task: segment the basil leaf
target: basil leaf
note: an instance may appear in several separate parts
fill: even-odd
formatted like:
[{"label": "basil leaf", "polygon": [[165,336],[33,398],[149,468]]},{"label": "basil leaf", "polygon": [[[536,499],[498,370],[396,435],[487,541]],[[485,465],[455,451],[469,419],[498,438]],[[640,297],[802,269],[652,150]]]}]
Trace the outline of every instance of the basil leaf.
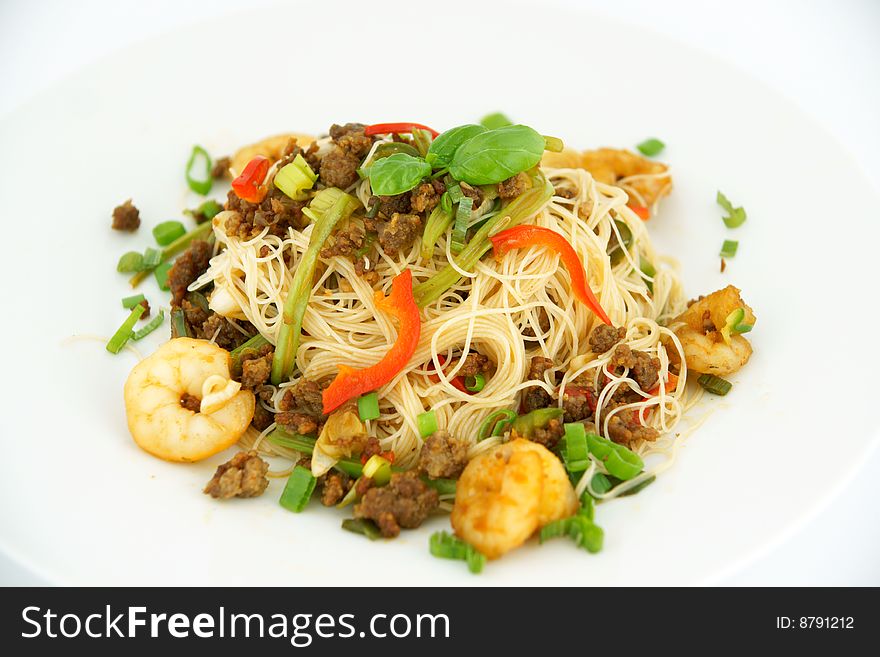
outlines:
[{"label": "basil leaf", "polygon": [[506,126],[512,125],[513,122],[504,114],[500,112],[497,112],[484,116],[479,123],[489,129],[495,129]]},{"label": "basil leaf", "polygon": [[511,125],[477,134],[457,149],[449,168],[450,174],[456,179],[474,185],[496,184],[522,171],[528,170],[540,162],[545,146],[544,137],[531,128],[523,125]]},{"label": "basil leaf", "polygon": [[444,168],[449,166],[457,149],[467,141],[476,135],[488,131],[483,125],[467,124],[449,129],[438,136],[432,143],[425,159],[436,169]]},{"label": "basil leaf", "polygon": [[392,196],[411,190],[417,186],[422,179],[430,175],[432,170],[431,166],[421,158],[414,157],[405,153],[395,153],[374,163],[369,170],[370,185],[374,195],[385,196]]}]

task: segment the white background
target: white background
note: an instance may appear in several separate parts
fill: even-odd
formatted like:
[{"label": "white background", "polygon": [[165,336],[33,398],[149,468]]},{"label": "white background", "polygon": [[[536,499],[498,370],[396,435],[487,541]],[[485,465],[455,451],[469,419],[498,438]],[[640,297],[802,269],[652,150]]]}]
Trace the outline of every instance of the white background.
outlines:
[{"label": "white background", "polygon": [[[613,2],[558,0],[559,4],[576,5],[656,30],[729,61],[789,98],[839,140],[875,184],[880,184],[880,1],[862,0],[701,2],[634,0]],[[234,13],[246,5],[239,0],[155,0],[148,2],[89,0],[74,3],[57,0],[1,1],[0,6],[0,116],[71,72],[122,47],[206,17]],[[876,450],[851,484],[816,517],[740,572],[721,583],[735,585],[800,585],[805,584],[880,585],[880,450]],[[0,584],[31,584],[39,582],[0,556]],[[209,57],[206,65],[213,65],[235,52],[231,47],[228,53]],[[816,454],[817,459],[833,457],[834,434],[828,436],[829,454]],[[272,5],[269,0],[256,0],[248,6]],[[649,61],[644,74],[662,75],[663,71],[651,71]],[[458,2],[441,3],[447,12]],[[806,383],[804,394],[816,394]],[[866,210],[880,217],[877,207]]]}]

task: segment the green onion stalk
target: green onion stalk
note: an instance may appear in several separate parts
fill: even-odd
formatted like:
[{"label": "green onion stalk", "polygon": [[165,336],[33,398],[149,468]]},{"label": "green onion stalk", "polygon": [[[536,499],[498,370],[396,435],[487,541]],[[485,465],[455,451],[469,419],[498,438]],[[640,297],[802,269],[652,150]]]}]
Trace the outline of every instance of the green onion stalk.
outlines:
[{"label": "green onion stalk", "polygon": [[[554,194],[554,188],[539,171],[533,178],[533,186],[511,202],[500,212],[485,223],[481,227],[456,258],[456,263],[460,269],[469,270],[473,269],[478,261],[492,248],[490,237],[500,231],[517,225],[539,212]],[[458,271],[450,264],[431,278],[417,285],[413,291],[417,305],[422,308],[440,298],[447,290],[458,282],[461,277]]]},{"label": "green onion stalk", "polygon": [[[298,349],[303,318],[309,301],[318,257],[321,249],[339,221],[351,215],[358,203],[355,198],[336,188],[328,188],[318,193],[310,205],[315,218],[309,244],[297,266],[283,309],[283,319],[272,364],[271,381],[275,386],[290,378],[294,368],[296,355]],[[329,199],[333,199],[332,205],[319,214],[313,210],[323,206]]]},{"label": "green onion stalk", "polygon": [[438,204],[431,213],[426,222],[421,242],[420,255],[423,260],[430,260],[433,256],[434,248],[440,236],[445,233],[453,220],[453,216],[451,211],[446,211],[442,206]]},{"label": "green onion stalk", "polygon": [[[156,265],[166,261],[170,258],[189,247],[192,242],[201,238],[212,231],[212,222],[206,222],[199,225],[194,229],[178,238],[162,249],[159,260]],[[132,288],[137,287],[150,273],[151,269],[146,269],[136,273],[130,280],[130,284]]]}]

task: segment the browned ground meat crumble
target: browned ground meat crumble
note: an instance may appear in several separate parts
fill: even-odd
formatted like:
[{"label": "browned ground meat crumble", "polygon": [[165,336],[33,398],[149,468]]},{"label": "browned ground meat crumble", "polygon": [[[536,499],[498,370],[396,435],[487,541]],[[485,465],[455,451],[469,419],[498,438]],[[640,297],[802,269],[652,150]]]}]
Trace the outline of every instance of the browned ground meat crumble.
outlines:
[{"label": "browned ground meat crumble", "polygon": [[172,306],[179,306],[187,292],[187,287],[208,269],[210,259],[212,255],[213,247],[208,241],[197,240],[192,243],[188,249],[175,260],[168,273],[167,281],[172,294]]},{"label": "browned ground meat crumble", "polygon": [[231,158],[225,156],[217,159],[214,163],[211,172],[212,179],[225,179],[231,176],[229,171],[231,163]]},{"label": "browned ground meat crumble", "polygon": [[241,382],[243,388],[248,389],[254,389],[264,384],[268,381],[271,371],[271,367],[274,354],[274,348],[271,344],[267,344],[260,347],[259,349],[242,354],[241,359],[241,365],[242,369]]},{"label": "browned ground meat crumble", "polygon": [[141,315],[141,319],[148,318],[151,312],[151,308],[148,300],[144,299],[137,304],[143,307],[145,312]]},{"label": "browned ground meat crumble", "polygon": [[425,212],[429,213],[439,204],[441,195],[446,191],[445,184],[440,180],[432,180],[420,184],[410,193],[410,204],[412,212],[421,213]]},{"label": "browned ground meat crumble", "polygon": [[616,348],[610,361],[611,367],[625,367],[629,369],[629,375],[639,386],[643,391],[648,392],[657,384],[660,365],[659,359],[641,351],[633,350],[626,344],[619,344]]},{"label": "browned ground meat crumble", "polygon": [[659,437],[659,432],[655,429],[651,427],[646,427],[636,422],[627,422],[618,414],[613,416],[609,419],[608,426],[608,436],[613,442],[629,446],[644,441],[652,442]]},{"label": "browned ground meat crumble", "polygon": [[268,226],[269,230],[268,234],[281,237],[286,236],[289,228],[301,229],[308,225],[308,219],[301,211],[307,205],[307,201],[297,201],[290,198],[279,189],[272,185],[264,199],[259,203],[253,203],[239,198],[233,190],[228,193],[225,209],[237,213],[227,217],[224,227],[227,235],[244,239],[249,239],[255,236]]},{"label": "browned ground meat crumble", "polygon": [[564,427],[562,422],[558,419],[553,418],[545,425],[547,426],[533,429],[531,435],[520,436],[514,429],[511,433],[511,440],[518,438],[524,438],[540,444],[551,450],[555,448],[561,438],[564,434]]},{"label": "browned ground meat crumble", "polygon": [[473,210],[481,206],[483,199],[483,192],[477,187],[472,186],[465,182],[460,182],[459,185],[463,195],[472,199],[473,201]]},{"label": "browned ground meat crumble", "polygon": [[424,440],[419,456],[418,469],[432,479],[441,478],[458,478],[468,462],[468,442],[454,438],[445,431],[439,430]]},{"label": "browned ground meat crumble", "polygon": [[213,477],[205,487],[204,492],[214,498],[219,499],[229,499],[233,497],[255,497],[261,495],[269,484],[266,476],[269,466],[255,451],[238,452],[230,461],[219,466]]},{"label": "browned ground meat crumble", "polygon": [[[553,400],[550,394],[542,388],[538,387],[529,387],[524,393],[522,405],[523,405],[523,412],[529,412],[536,409],[549,407]],[[536,356],[531,358],[528,376],[528,380],[544,380],[544,372],[549,369],[553,369],[553,361],[547,358]]]},{"label": "browned ground meat crumble", "polygon": [[460,369],[458,371],[458,376],[474,376],[479,373],[483,373],[488,372],[491,368],[491,362],[488,357],[475,351],[470,351],[465,358]]},{"label": "browned ground meat crumble", "polygon": [[337,187],[344,189],[358,181],[357,170],[362,160],[371,148],[373,139],[364,134],[364,125],[355,123],[348,123],[343,126],[333,125],[330,130],[330,135],[334,143],[333,149],[322,158],[319,169],[321,181],[329,187]]},{"label": "browned ground meat crumble", "polygon": [[395,256],[399,251],[403,251],[409,248],[421,233],[422,225],[422,218],[416,214],[406,214],[394,213],[388,221],[380,222],[377,229],[379,243],[388,255]]},{"label": "browned ground meat crumble", "polygon": [[140,224],[139,211],[132,203],[132,199],[128,199],[122,204],[113,209],[112,216],[112,229],[131,232],[136,231]]},{"label": "browned ground meat crumble", "polygon": [[323,416],[323,401],[322,397],[323,387],[318,381],[302,378],[293,386],[286,390],[279,404],[279,408],[283,411],[297,410],[315,417],[319,417]]},{"label": "browned ground meat crumble", "polygon": [[625,327],[615,327],[605,324],[601,324],[593,329],[589,337],[590,348],[594,354],[601,354],[608,351],[621,340],[625,337],[626,333]]},{"label": "browned ground meat crumble", "polygon": [[280,425],[300,435],[312,435],[317,433],[318,426],[318,422],[314,416],[304,413],[287,411],[283,411],[275,414],[275,422]]},{"label": "browned ground meat crumble", "polygon": [[338,230],[334,233],[329,245],[322,248],[320,254],[321,258],[327,259],[336,256],[350,256],[364,245],[365,237],[364,230],[355,224],[350,224],[348,227]]},{"label": "browned ground meat crumble", "polygon": [[503,199],[509,199],[517,197],[531,187],[530,177],[524,171],[517,174],[497,184],[497,189],[499,197]]},{"label": "browned ground meat crumble", "polygon": [[562,397],[562,405],[564,412],[564,422],[575,422],[591,418],[595,410],[597,397],[592,385],[575,381],[566,387]]},{"label": "browned ground meat crumble", "polygon": [[402,528],[417,528],[439,504],[438,492],[425,484],[414,471],[393,474],[388,485],[369,489],[354,510],[355,517],[373,520],[378,526],[384,537],[396,537]]},{"label": "browned ground meat crumble", "polygon": [[332,472],[325,475],[322,479],[322,487],[321,501],[324,506],[333,506],[339,503],[350,489],[352,485],[350,477],[343,473]]}]

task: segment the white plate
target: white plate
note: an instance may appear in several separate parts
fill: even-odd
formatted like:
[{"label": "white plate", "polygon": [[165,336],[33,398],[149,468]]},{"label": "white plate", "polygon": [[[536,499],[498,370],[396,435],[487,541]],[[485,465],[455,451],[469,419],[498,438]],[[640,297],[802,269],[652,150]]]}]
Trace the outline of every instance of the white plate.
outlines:
[{"label": "white plate", "polygon": [[[49,582],[100,584],[636,584],[712,582],[772,546],[822,507],[856,470],[876,436],[874,394],[861,385],[860,372],[874,372],[877,352],[847,356],[846,348],[859,340],[852,320],[873,298],[876,196],[849,158],[824,132],[770,90],[700,52],[598,16],[531,7],[420,14],[412,4],[383,8],[371,2],[368,18],[323,2],[221,19],[141,44],[80,72],[0,122],[0,190],[3,201],[4,378],[0,431],[5,467],[0,482],[0,548]],[[562,541],[519,549],[472,578],[461,563],[436,560],[427,553],[427,536],[448,523],[442,517],[389,543],[371,543],[339,529],[340,513],[316,506],[292,516],[275,503],[283,482],[275,481],[262,499],[218,503],[199,493],[221,457],[189,467],[164,463],[141,452],[126,435],[121,386],[135,358],[108,355],[99,342],[63,342],[69,335],[110,334],[123,317],[118,300],[129,292],[114,263],[122,252],[147,245],[150,226],[195,204],[182,183],[182,166],[193,142],[219,154],[276,131],[324,131],[332,121],[418,120],[441,129],[497,109],[579,147],[632,144],[654,134],[668,142],[663,157],[674,165],[675,191],[651,226],[659,248],[683,261],[687,290],[695,295],[734,282],[756,310],[755,354],[728,397],[708,404],[716,411],[681,450],[675,467],[639,496],[599,506],[598,521],[606,531],[605,551],[593,557]],[[108,230],[110,209],[130,195],[146,220],[135,239]],[[725,230],[713,198],[718,187],[747,209],[750,220],[735,232]],[[716,254],[724,238],[740,239],[740,251],[721,275]]]}]

